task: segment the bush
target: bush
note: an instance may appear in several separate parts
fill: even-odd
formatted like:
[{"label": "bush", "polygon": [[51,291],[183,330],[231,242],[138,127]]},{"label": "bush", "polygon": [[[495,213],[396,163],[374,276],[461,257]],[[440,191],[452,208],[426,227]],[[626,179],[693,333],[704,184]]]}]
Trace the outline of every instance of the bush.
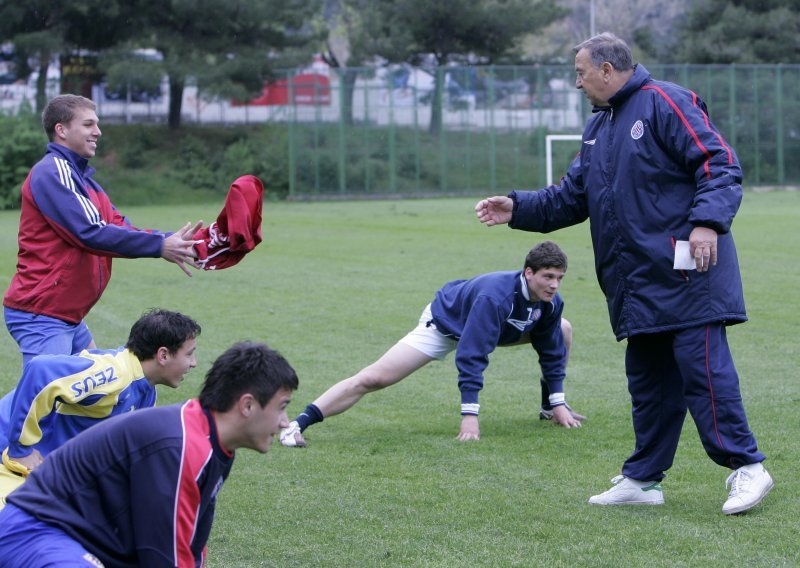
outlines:
[{"label": "bush", "polygon": [[30,169],[42,156],[47,140],[37,116],[32,111],[29,105],[21,108],[17,115],[0,114],[0,130],[5,134],[0,139],[0,208],[5,209],[17,208],[20,204],[21,187]]}]

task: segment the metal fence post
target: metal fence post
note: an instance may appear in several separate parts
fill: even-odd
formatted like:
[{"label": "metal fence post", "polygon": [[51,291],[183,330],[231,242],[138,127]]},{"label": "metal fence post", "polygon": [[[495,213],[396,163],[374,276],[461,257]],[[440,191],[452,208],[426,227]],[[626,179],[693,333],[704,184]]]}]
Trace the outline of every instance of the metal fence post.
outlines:
[{"label": "metal fence post", "polygon": [[[338,68],[339,84],[339,108],[338,131],[338,177],[339,193],[344,194],[346,190],[346,167],[345,144],[345,112],[346,102],[345,75],[347,72],[347,68]],[[350,110],[352,113],[352,104]]]},{"label": "metal fence post", "polygon": [[785,181],[784,148],[784,130],[783,125],[785,117],[783,111],[783,80],[782,65],[778,64],[776,68],[776,140],[777,144],[776,151],[776,163],[778,170],[778,177],[777,181],[778,185],[783,185]]}]

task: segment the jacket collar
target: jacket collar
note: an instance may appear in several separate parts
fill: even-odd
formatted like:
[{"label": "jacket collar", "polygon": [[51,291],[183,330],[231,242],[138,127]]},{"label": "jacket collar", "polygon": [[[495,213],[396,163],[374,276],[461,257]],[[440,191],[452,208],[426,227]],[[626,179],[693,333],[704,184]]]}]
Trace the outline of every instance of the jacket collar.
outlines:
[{"label": "jacket collar", "polygon": [[593,107],[592,113],[611,110],[620,106],[635,92],[651,80],[651,75],[642,64],[636,64],[634,68],[634,73],[625,84],[609,100],[609,105],[602,107]]},{"label": "jacket collar", "polygon": [[95,171],[95,169],[88,165],[89,161],[88,159],[81,156],[65,146],[50,141],[47,145],[47,152],[58,154],[77,167],[77,169],[83,176],[91,176]]}]

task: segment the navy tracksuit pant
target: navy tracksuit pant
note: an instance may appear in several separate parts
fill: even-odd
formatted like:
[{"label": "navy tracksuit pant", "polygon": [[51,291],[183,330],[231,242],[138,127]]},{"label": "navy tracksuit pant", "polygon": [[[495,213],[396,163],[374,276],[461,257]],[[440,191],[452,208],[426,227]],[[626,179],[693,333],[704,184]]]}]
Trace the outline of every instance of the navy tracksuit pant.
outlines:
[{"label": "navy tracksuit pant", "polygon": [[635,449],[623,466],[622,475],[641,481],[661,480],[672,465],[687,410],[691,413],[706,453],[717,464],[733,469],[749,464],[763,461],[766,457],[758,451],[756,441],[748,425],[740,393],[738,377],[727,342],[725,324],[717,323],[662,333],[636,335],[627,340],[626,365],[635,436]]}]

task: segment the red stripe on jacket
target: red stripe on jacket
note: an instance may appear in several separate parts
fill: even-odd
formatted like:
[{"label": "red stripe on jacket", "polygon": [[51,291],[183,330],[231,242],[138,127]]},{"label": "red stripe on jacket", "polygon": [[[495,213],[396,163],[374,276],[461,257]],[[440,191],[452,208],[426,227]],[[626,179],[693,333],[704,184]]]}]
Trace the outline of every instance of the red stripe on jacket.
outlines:
[{"label": "red stripe on jacket", "polygon": [[[705,154],[706,158],[704,165],[704,170],[708,179],[712,178],[711,177],[709,162],[712,156],[708,149],[703,145],[694,129],[680,108],[664,90],[659,87],[652,85],[642,86],[642,90],[653,90],[660,94],[673,109],[676,114],[684,125],[697,146]],[[718,133],[711,129],[707,114],[701,110],[706,124],[709,128],[716,136],[720,140],[728,155],[728,164],[732,163],[732,155],[730,149],[724,142]],[[697,101],[696,94],[692,92],[694,104],[697,105]]]},{"label": "red stripe on jacket", "polygon": [[190,546],[194,538],[199,512],[201,497],[197,482],[197,478],[213,455],[213,449],[209,440],[210,432],[208,421],[198,401],[190,400],[182,407],[181,414],[184,441],[175,503],[174,536],[174,556],[177,567],[195,567],[195,559]]}]

